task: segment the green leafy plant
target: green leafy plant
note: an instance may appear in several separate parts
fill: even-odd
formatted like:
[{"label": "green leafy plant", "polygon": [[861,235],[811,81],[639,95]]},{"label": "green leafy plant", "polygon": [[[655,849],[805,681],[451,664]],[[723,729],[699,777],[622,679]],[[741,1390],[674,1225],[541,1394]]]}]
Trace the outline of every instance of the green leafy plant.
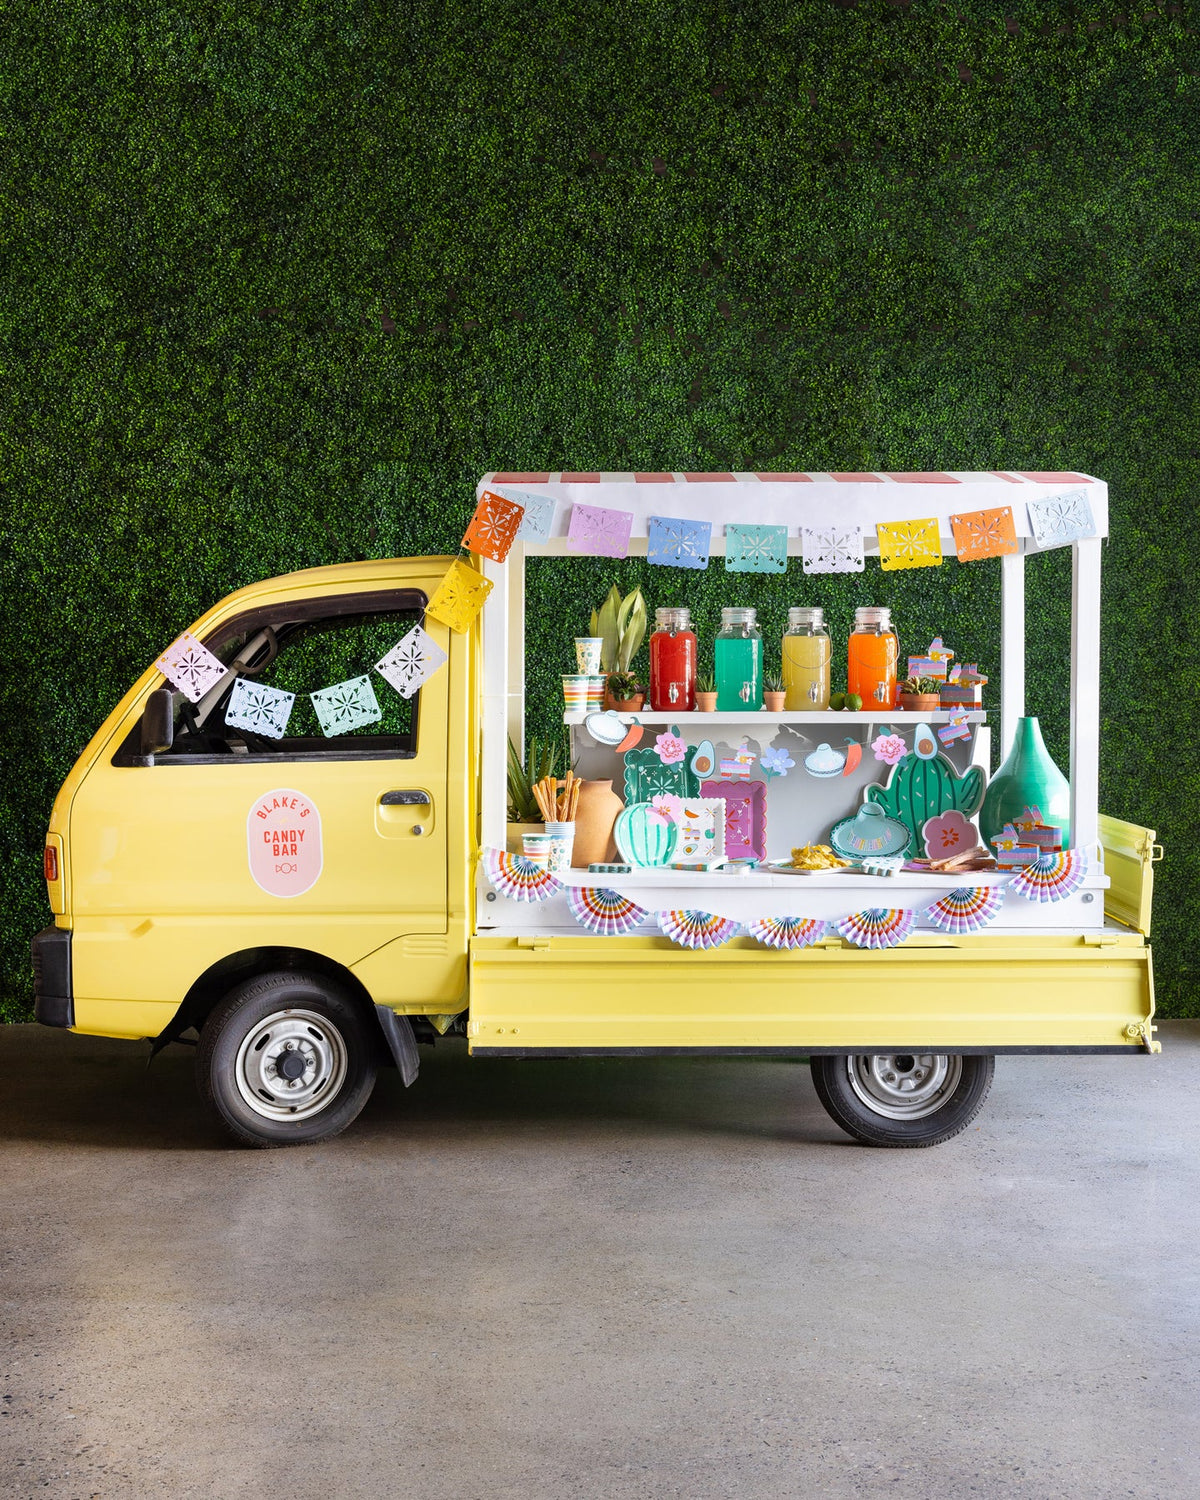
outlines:
[{"label": "green leafy plant", "polygon": [[764,691],[772,693],[785,692],[785,685],[782,676],[778,675],[769,675],[764,678]]},{"label": "green leafy plant", "polygon": [[696,691],[700,693],[716,693],[715,675],[711,672],[697,674]]},{"label": "green leafy plant", "polygon": [[507,772],[507,784],[508,822],[541,822],[541,814],[532,790],[533,785],[547,776],[557,776],[560,759],[565,760],[558,745],[553,742],[532,737],[529,742],[527,760],[524,766],[512,739],[508,739]]},{"label": "green leafy plant", "polygon": [[610,698],[615,701],[629,701],[641,690],[636,676],[633,672],[618,671],[609,675],[607,685]]},{"label": "green leafy plant", "polygon": [[941,684],[938,680],[928,677],[910,677],[905,679],[898,684],[898,692],[910,695],[927,695],[940,693]]},{"label": "green leafy plant", "polygon": [[640,587],[623,597],[614,584],[599,609],[592,611],[590,619],[590,634],[601,639],[601,668],[605,673],[622,672],[627,673],[645,638],[648,621],[648,615]]}]

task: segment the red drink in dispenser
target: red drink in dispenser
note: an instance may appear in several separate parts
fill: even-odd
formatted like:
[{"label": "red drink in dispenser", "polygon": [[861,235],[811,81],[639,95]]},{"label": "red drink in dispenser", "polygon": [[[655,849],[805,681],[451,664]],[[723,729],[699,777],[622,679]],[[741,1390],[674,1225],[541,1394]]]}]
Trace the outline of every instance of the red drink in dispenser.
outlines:
[{"label": "red drink in dispenser", "polygon": [[658,711],[694,711],[697,668],[697,640],[691,628],[690,612],[686,607],[656,609],[655,628],[649,643],[649,708]]}]

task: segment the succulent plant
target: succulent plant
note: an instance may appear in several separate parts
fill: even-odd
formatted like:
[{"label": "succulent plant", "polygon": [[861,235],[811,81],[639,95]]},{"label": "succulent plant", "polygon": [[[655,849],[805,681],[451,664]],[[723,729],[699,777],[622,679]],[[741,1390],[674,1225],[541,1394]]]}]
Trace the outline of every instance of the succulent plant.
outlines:
[{"label": "succulent plant", "polygon": [[[520,755],[510,737],[508,743],[507,781],[508,803],[508,822],[540,822],[541,814],[532,790],[533,784],[540,780],[557,775],[561,747],[553,742],[532,737],[529,743],[527,765],[522,764]],[[569,755],[564,755],[564,759],[569,765]]]},{"label": "succulent plant", "polygon": [[778,675],[769,675],[764,678],[764,691],[772,693],[785,692],[785,686],[783,678]]},{"label": "succulent plant", "polygon": [[928,695],[940,693],[941,683],[936,679],[928,677],[910,677],[905,679],[898,684],[898,692],[910,695]]},{"label": "succulent plant", "polygon": [[627,671],[616,671],[609,675],[607,680],[608,694],[613,701],[630,701],[639,690],[639,685],[635,674]]},{"label": "succulent plant", "polygon": [[702,693],[712,693],[716,692],[715,675],[711,672],[707,672],[698,674],[696,685],[696,691]]}]

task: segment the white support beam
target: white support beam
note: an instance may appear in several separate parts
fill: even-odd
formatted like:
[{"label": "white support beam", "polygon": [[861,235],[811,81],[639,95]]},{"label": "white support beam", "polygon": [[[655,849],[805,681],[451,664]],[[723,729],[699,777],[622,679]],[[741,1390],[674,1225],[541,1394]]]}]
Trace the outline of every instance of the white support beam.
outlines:
[{"label": "white support beam", "polygon": [[1070,764],[1071,809],[1071,845],[1079,849],[1090,849],[1098,844],[1098,798],[1100,709],[1101,539],[1093,537],[1073,544],[1072,592]]},{"label": "white support beam", "polygon": [[1001,731],[1000,760],[1004,760],[1012,749],[1018,720],[1025,715],[1025,558],[1022,552],[1001,557]]},{"label": "white support beam", "polygon": [[509,579],[506,566],[484,559],[483,574],[495,585],[482,611],[482,645],[481,685],[482,690],[481,845],[505,849],[507,806],[507,722],[509,683],[509,659],[507,645],[509,622]]},{"label": "white support beam", "polygon": [[508,668],[506,721],[508,734],[523,760],[525,756],[524,701],[525,657],[525,556],[523,546],[518,543],[510,550],[507,561],[508,611]]}]

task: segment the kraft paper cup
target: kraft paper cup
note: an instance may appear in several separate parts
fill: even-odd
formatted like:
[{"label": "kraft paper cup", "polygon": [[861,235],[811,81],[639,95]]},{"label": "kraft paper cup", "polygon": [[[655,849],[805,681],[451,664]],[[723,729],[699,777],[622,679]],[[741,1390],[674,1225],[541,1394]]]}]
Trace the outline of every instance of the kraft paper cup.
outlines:
[{"label": "kraft paper cup", "polygon": [[548,822],[545,827],[550,839],[548,868],[552,874],[570,869],[575,831],[575,822]]},{"label": "kraft paper cup", "polygon": [[586,712],[588,695],[587,691],[589,678],[585,675],[563,675],[562,680],[566,712]]},{"label": "kraft paper cup", "polygon": [[604,675],[589,675],[586,680],[586,706],[588,711],[599,710],[603,708],[606,679]]},{"label": "kraft paper cup", "polygon": [[594,637],[581,637],[574,640],[578,673],[586,675],[594,675],[601,672],[601,662],[602,638]]}]

